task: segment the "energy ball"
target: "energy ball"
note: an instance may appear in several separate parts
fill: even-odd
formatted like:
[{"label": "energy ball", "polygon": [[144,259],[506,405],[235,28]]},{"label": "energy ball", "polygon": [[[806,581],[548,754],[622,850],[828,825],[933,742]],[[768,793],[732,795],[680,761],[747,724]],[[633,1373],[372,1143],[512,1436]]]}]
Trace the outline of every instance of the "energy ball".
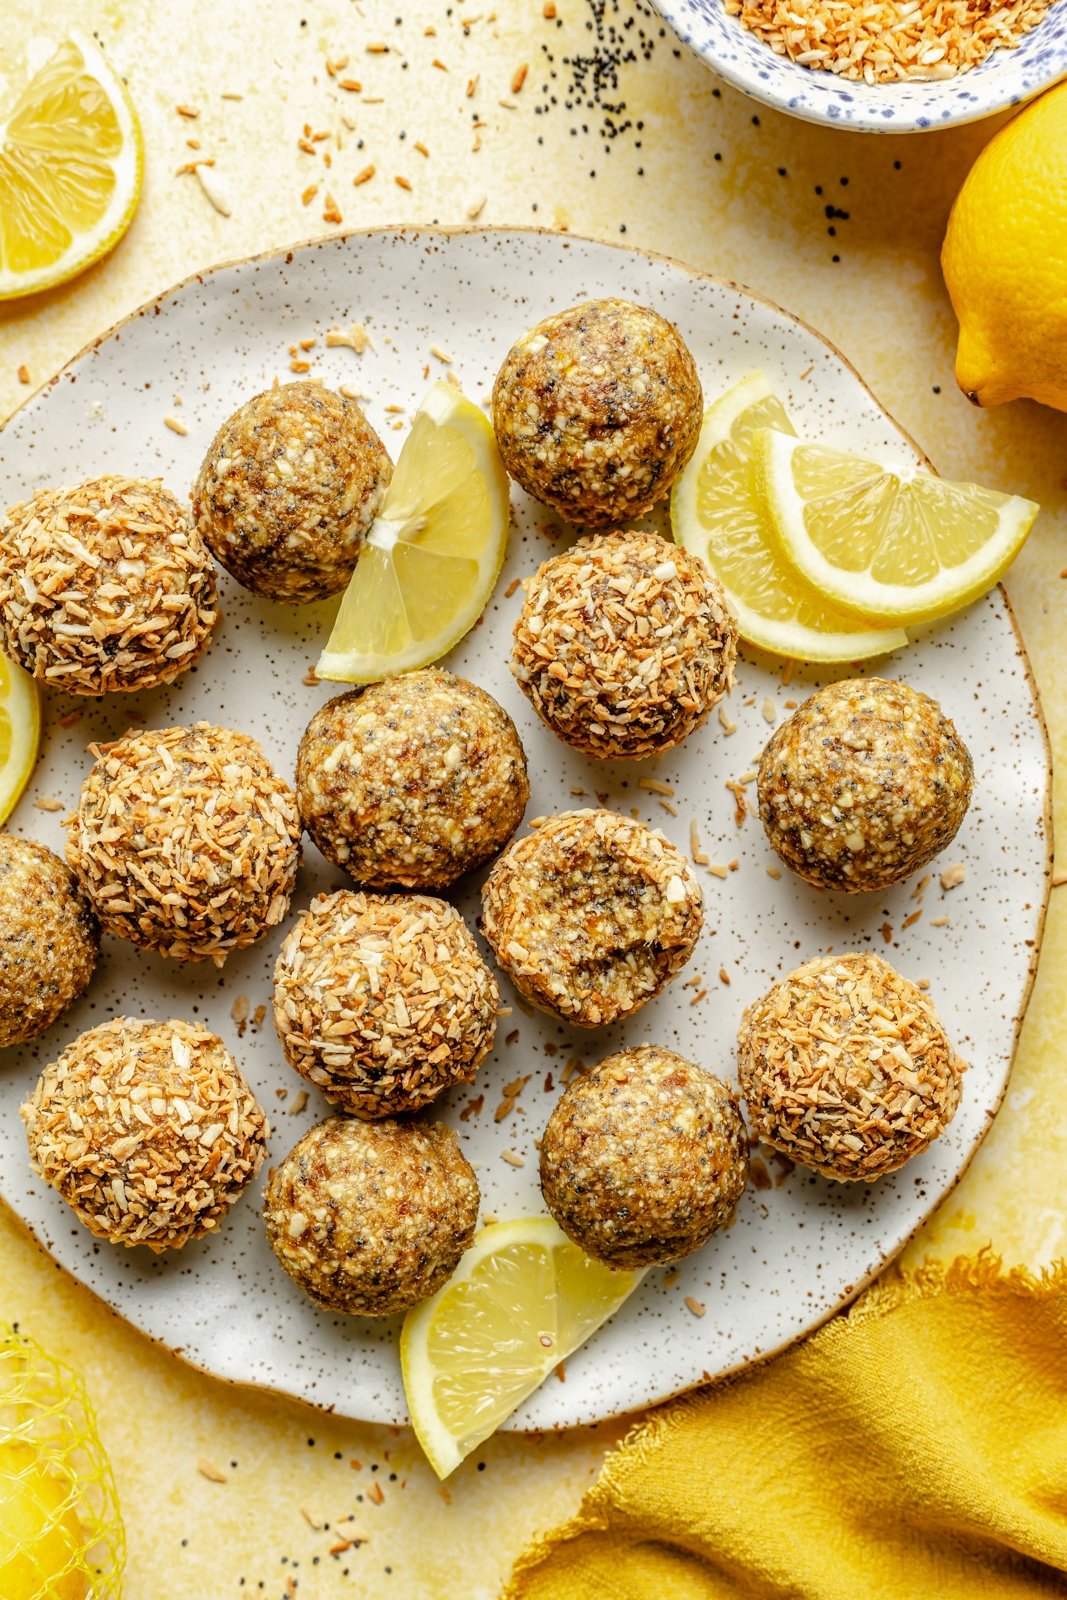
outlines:
[{"label": "energy ball", "polygon": [[225,1213],[262,1167],[269,1134],[267,1120],[222,1041],[203,1027],[181,1021],[156,1022],[120,1017],[82,1034],[42,1074],[29,1102],[21,1107],[33,1168],[62,1196],[92,1233],[119,1245],[146,1245],[155,1252],[177,1248],[217,1228]]},{"label": "energy ball", "polygon": [[301,828],[294,794],[269,765],[258,743],[246,735],[200,722],[191,727],[132,733],[98,750],[96,761],[83,785],[77,812],[70,826],[66,855],[106,932],[180,961],[210,959],[221,966],[229,952],[253,943],[285,917],[299,864]]},{"label": "energy ball", "polygon": [[217,620],[215,570],[211,556],[177,499],[157,481],[105,475],[72,487],[41,490],[0,517],[0,626],[6,651],[34,677],[68,693],[95,696],[115,691],[130,692],[172,682],[200,657]]},{"label": "energy ball", "polygon": [[816,692],[775,732],[763,751],[758,770],[759,812],[769,839],[778,856],[798,875],[819,887],[854,892],[883,890],[922,868],[951,843],[963,820],[973,792],[973,767],[970,753],[934,699],[901,683],[857,678],[833,684]]},{"label": "energy ball", "polygon": [[386,1117],[423,1107],[454,1083],[470,1080],[493,1045],[499,992],[459,913],[445,901],[425,896],[387,897],[342,891],[317,897],[286,937],[276,964],[273,1001],[275,1022],[288,1063],[344,1110],[367,1120]]},{"label": "energy ball", "polygon": [[335,697],[315,713],[300,743],[297,768],[297,790],[303,823],[321,853],[367,888],[443,889],[497,853],[519,826],[529,797],[525,755],[511,718],[486,691],[442,669],[430,667]]},{"label": "energy ball", "polygon": [[503,464],[524,490],[569,521],[593,528],[613,527],[640,517],[667,494],[694,451],[702,422],[702,390],[693,357],[675,327],[651,309],[611,298],[589,301],[544,319],[526,332],[506,357],[493,387],[492,417]]},{"label": "energy ball", "polygon": [[394,469],[384,446],[356,403],[319,384],[307,381],[283,385],[251,398],[222,425],[208,449],[193,490],[193,517],[203,539],[220,563],[245,588],[273,600],[302,603],[324,599],[344,589],[353,573],[365,535],[381,506]]},{"label": "energy ball", "polygon": [[748,1178],[748,1146],[746,1130],[734,1095],[720,1079],[667,1049],[647,1045],[615,1053],[570,1084],[552,1112],[540,1148],[540,1181],[546,1204],[561,1229],[589,1255],[614,1268],[637,1269],[680,1259],[703,1247],[713,1233],[730,1221]]},{"label": "energy ball", "polygon": [[335,1115],[309,1131],[271,1174],[264,1201],[267,1237],[283,1268],[317,1306],[336,1313],[381,1317],[405,1310],[434,1294],[450,1276],[473,1239],[480,1201],[478,1183],[453,1131],[445,1125],[384,1121],[371,1124]]},{"label": "energy ball", "polygon": [[547,560],[525,584],[525,602],[514,631],[512,672],[537,712],[557,736],[576,749],[599,759],[648,757],[671,749],[702,725],[731,684],[738,635],[719,582],[698,559],[653,533],[625,531],[581,538],[572,548]]},{"label": "energy ball", "polygon": [[811,960],[780,981],[744,1014],[738,1038],[740,1085],[754,1135],[793,1160],[831,1179],[872,1181],[897,1169],[943,1133],[958,1109],[964,1063],[956,1057],[932,1004],[918,988],[876,955],[855,953]]},{"label": "energy ball", "polygon": [[50,850],[38,842],[0,833],[0,1047],[16,1045],[37,1037],[53,1025],[88,987],[99,955],[100,936],[97,920],[70,869]]},{"label": "energy ball", "polygon": [[634,1012],[658,994],[691,957],[703,923],[703,892],[686,858],[660,831],[607,810],[585,809],[551,816],[532,834],[512,844],[495,864],[483,887],[483,931],[499,962],[525,1000],[571,1024],[584,1027],[606,1025]]}]

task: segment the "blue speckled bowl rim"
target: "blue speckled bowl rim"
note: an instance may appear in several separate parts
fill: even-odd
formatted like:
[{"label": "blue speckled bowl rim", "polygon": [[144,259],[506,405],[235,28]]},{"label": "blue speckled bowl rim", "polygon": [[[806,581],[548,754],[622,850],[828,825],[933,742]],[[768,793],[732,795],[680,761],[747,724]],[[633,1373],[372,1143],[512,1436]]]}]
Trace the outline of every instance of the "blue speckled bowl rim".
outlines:
[{"label": "blue speckled bowl rim", "polygon": [[[716,75],[752,99],[802,120],[855,132],[903,134],[938,130],[977,121],[1017,107],[1067,78],[1067,0],[1060,0],[1016,49],[995,51],[979,66],[954,78],[930,81],[916,80],[870,85],[805,67],[777,54],[723,9],[722,0],[648,0],[682,43]],[[717,34],[731,42],[729,52],[717,40]]]}]

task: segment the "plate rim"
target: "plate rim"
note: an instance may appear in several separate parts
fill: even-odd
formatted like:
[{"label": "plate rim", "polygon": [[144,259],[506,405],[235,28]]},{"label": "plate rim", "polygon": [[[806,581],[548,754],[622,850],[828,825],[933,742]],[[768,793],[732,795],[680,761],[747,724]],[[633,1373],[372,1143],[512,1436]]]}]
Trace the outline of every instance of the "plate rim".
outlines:
[{"label": "plate rim", "polygon": [[[83,345],[18,404],[0,426],[0,438],[17,416],[60,382],[67,372],[126,326],[191,285],[231,269],[284,259],[288,265],[296,255],[311,249],[386,235],[436,239],[526,235],[552,238],[665,264],[696,280],[733,291],[796,324],[825,347],[862,386],[881,413],[929,471],[937,471],[924,450],[880,400],[854,364],[827,335],[800,316],[748,285],[704,271],[669,253],[539,226],[381,224],[310,236],[292,244],[223,260],[188,274],[129,311]],[[701,1376],[633,1409],[615,1408],[598,1415],[597,1423],[642,1414],[707,1386],[736,1378],[803,1342],[848,1308],[876,1278],[888,1270],[965,1177],[1000,1111],[1014,1071],[1020,1037],[1033,996],[1050,906],[1054,857],[1053,752],[1039,686],[1011,600],[1002,582],[995,585],[1005,610],[1035,713],[1045,764],[1042,817],[1046,845],[1042,889],[1023,992],[1015,1015],[1007,1071],[983,1130],[937,1202],[874,1267],[804,1329],[708,1378]],[[32,1225],[4,1199],[0,1200],[7,1215],[62,1274],[132,1332],[198,1374],[234,1390],[267,1395],[368,1426],[381,1426],[281,1386],[222,1375],[138,1324],[56,1258]],[[571,1431],[572,1424],[555,1423],[533,1427],[515,1424],[509,1417],[497,1431],[518,1434]]]}]

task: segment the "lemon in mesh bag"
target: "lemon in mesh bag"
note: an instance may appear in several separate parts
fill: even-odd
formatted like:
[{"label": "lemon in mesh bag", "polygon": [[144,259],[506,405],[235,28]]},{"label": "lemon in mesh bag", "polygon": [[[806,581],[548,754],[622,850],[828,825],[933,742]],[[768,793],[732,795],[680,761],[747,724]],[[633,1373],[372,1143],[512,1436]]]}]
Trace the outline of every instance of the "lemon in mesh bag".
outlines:
[{"label": "lemon in mesh bag", "polygon": [[124,1534],[111,1470],[84,1387],[74,1371],[45,1353],[36,1343],[0,1323],[0,1595],[5,1600],[118,1600],[125,1555]]}]

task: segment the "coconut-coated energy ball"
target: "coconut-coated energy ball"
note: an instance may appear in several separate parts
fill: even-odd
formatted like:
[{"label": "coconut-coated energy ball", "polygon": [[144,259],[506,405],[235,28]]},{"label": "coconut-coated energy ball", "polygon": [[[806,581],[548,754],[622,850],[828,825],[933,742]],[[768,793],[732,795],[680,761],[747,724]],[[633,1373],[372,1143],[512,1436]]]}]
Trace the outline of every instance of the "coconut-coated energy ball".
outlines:
[{"label": "coconut-coated energy ball", "polygon": [[193,490],[193,517],[201,535],[220,563],[246,588],[273,600],[303,603],[327,598],[343,589],[352,575],[365,535],[378,512],[392,475],[392,465],[384,446],[356,402],[312,381],[285,384],[251,398],[222,425],[209,447]]},{"label": "coconut-coated energy ball", "polygon": [[586,536],[569,549],[547,560],[524,585],[525,601],[514,631],[511,671],[542,719],[560,738],[578,750],[601,759],[648,757],[671,749],[702,725],[731,684],[738,635],[720,584],[699,559],[653,533],[634,531]]},{"label": "coconut-coated energy ball", "polygon": [[739,1077],[752,1131],[763,1142],[830,1179],[872,1181],[900,1167],[943,1133],[958,1109],[964,1063],[955,1055],[930,999],[877,955],[857,953],[813,959],[782,979],[744,1013],[738,1039]]},{"label": "coconut-coated energy ball", "polygon": [[0,832],[0,1048],[33,1039],[52,1026],[87,988],[98,958],[100,938],[97,920],[73,873],[51,850],[37,842]]},{"label": "coconut-coated energy ball", "polygon": [[68,693],[95,696],[116,691],[135,691],[171,682],[200,657],[217,620],[215,568],[209,552],[176,498],[157,481],[106,475],[73,486],[42,490],[0,516],[0,622],[5,650],[39,681]]},{"label": "coconut-coated energy ball", "polygon": [[274,773],[257,742],[246,735],[201,722],[191,727],[132,732],[100,749],[84,785],[68,837],[67,857],[106,932],[180,961],[210,959],[221,966],[229,952],[255,942],[286,915],[300,858],[301,825],[293,791]]},{"label": "coconut-coated energy ball", "polygon": [[453,1131],[443,1124],[388,1121],[369,1123],[335,1115],[309,1131],[271,1174],[264,1203],[267,1237],[283,1268],[317,1306],[336,1313],[381,1317],[405,1310],[434,1294],[450,1276],[473,1238],[480,1200],[477,1181]]},{"label": "coconut-coated energy ball", "polygon": [[496,854],[511,836],[522,818],[529,796],[525,755],[511,718],[486,691],[440,668],[428,668],[346,693],[327,702],[311,720],[299,746],[296,787],[304,825],[320,852],[367,888],[443,889]]},{"label": "coconut-coated energy ball", "polygon": [[610,811],[589,809],[552,815],[532,834],[510,845],[493,867],[483,887],[483,931],[501,966],[525,1000],[571,1024],[584,1027],[606,1025],[632,1013],[658,994],[691,957],[704,919],[701,887],[685,856],[659,831]]},{"label": "coconut-coated energy ball", "polygon": [[695,449],[702,421],[702,391],[694,360],[676,328],[656,312],[621,299],[592,300],[548,317],[528,330],[508,354],[496,378],[492,399],[493,424],[503,464],[524,490],[571,522],[594,528],[610,528],[640,517],[667,494]]},{"label": "coconut-coated energy ball", "polygon": [[58,1191],[92,1233],[120,1245],[146,1244],[154,1252],[177,1248],[217,1228],[222,1217],[263,1165],[269,1131],[267,1120],[222,1041],[201,1026],[175,1020],[160,1022],[120,1017],[82,1034],[42,1074],[31,1098],[21,1109],[34,1169]]},{"label": "coconut-coated energy ball", "polygon": [[541,1144],[539,1177],[546,1204],[559,1226],[586,1253],[614,1268],[637,1269],[680,1259],[701,1248],[714,1232],[730,1221],[748,1178],[748,1141],[735,1096],[720,1079],[669,1050],[646,1045],[614,1054],[571,1083],[552,1112]]},{"label": "coconut-coated energy ball", "polygon": [[820,887],[854,892],[884,890],[922,868],[951,843],[965,816],[973,791],[973,765],[968,749],[935,700],[903,683],[873,679],[845,680],[817,691],[775,732],[764,749],[758,768],[759,811],[769,840],[783,861],[804,879]]},{"label": "coconut-coated energy ball", "polygon": [[420,895],[386,897],[343,890],[316,898],[287,936],[276,963],[273,1000],[275,1022],[288,1062],[343,1110],[368,1119],[387,1117],[426,1105],[454,1083],[471,1080],[492,1046],[500,994],[459,913],[444,900]]}]

